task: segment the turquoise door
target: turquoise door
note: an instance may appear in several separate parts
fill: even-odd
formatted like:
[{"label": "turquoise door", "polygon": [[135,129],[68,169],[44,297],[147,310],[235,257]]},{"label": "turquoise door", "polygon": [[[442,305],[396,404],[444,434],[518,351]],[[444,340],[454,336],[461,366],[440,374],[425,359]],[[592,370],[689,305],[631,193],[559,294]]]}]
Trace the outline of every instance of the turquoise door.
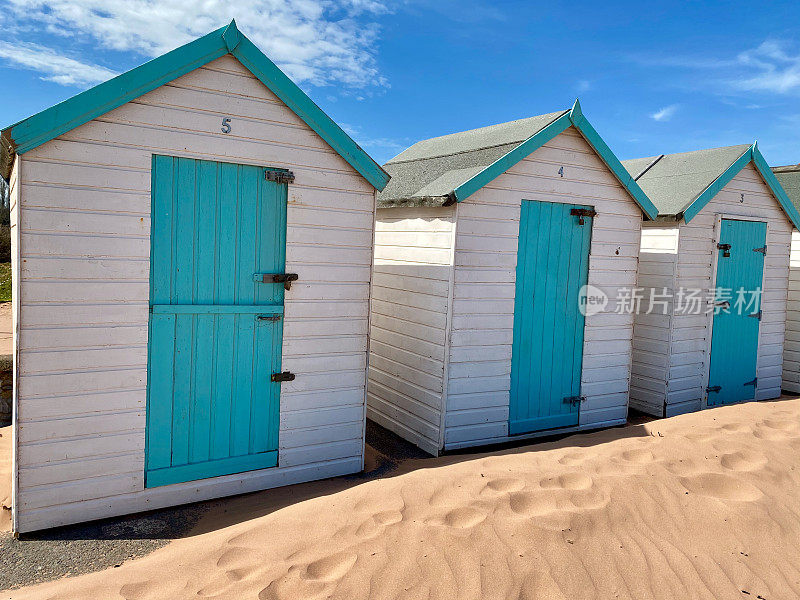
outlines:
[{"label": "turquoise door", "polygon": [[151,487],[276,466],[277,460],[280,383],[271,381],[272,374],[280,371],[284,285],[260,282],[259,274],[284,273],[287,185],[265,180],[265,168],[155,155],[152,173],[150,312],[146,454],[146,487]]},{"label": "turquoise door", "polygon": [[579,292],[588,281],[588,263],[593,217],[570,214],[577,210],[591,210],[585,206],[522,200],[516,280],[512,357],[509,432],[513,435],[548,429],[578,425],[584,333],[584,317],[579,307]]},{"label": "turquoise door", "polygon": [[718,252],[716,279],[717,301],[716,313],[713,317],[709,380],[707,391],[708,405],[713,406],[755,399],[758,344],[761,313],[761,290],[766,248],[766,223],[762,222],[722,219]]}]

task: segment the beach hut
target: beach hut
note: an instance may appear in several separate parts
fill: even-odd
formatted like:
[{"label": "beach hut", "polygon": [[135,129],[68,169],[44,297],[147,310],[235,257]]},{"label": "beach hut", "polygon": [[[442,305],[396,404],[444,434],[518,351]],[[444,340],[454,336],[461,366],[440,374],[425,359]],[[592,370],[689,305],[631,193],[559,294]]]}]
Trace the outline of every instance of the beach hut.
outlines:
[{"label": "beach hut", "polygon": [[655,218],[655,208],[585,118],[577,101],[572,109],[420,141],[383,166],[393,178],[379,197],[371,317],[370,365],[368,379],[368,417],[434,455],[444,450],[620,424],[626,422],[634,315],[616,312],[618,294],[635,284],[642,214]]},{"label": "beach hut", "polygon": [[[789,285],[784,349],[783,378],[782,388],[788,392],[800,393],[800,232],[796,229],[792,229],[789,275]],[[793,205],[800,210],[800,165],[791,165],[772,168],[776,178],[783,188]]]},{"label": "beach hut", "polygon": [[635,327],[630,407],[658,416],[669,416],[712,406],[780,396],[789,267],[789,250],[792,226],[800,222],[800,217],[754,144],[727,147],[624,161],[625,166],[658,209],[659,218],[643,227],[638,280],[642,301]]},{"label": "beach hut", "polygon": [[12,186],[15,360],[13,522],[18,533],[360,471],[363,461],[368,305],[376,189],[383,189],[389,176],[232,24],[3,130],[1,172]]}]

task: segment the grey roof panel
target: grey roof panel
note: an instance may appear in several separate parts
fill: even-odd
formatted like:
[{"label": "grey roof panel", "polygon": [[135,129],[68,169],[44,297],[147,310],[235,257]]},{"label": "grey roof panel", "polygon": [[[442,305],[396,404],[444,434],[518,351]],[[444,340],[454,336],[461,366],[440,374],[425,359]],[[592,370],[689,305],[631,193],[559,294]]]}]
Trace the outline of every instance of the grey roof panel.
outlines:
[{"label": "grey roof panel", "polygon": [[389,206],[409,201],[441,197],[442,201],[459,186],[569,111],[561,111],[543,115],[420,141],[386,163],[384,168],[391,178],[385,189],[378,195],[378,205]]},{"label": "grey roof panel", "polygon": [[772,169],[777,179],[796,208],[800,211],[800,165],[790,165],[792,166],[774,167]]},{"label": "grey roof panel", "polygon": [[409,161],[456,154],[462,152],[467,152],[490,147],[522,142],[568,111],[556,112],[465,131],[419,141],[389,161],[388,164],[405,161]]},{"label": "grey roof panel", "polygon": [[[637,177],[637,182],[659,211],[659,216],[675,216],[687,209],[697,197],[743,154],[751,148],[749,144],[696,151],[623,161],[621,162],[632,176]],[[649,169],[646,167],[658,159]]]}]

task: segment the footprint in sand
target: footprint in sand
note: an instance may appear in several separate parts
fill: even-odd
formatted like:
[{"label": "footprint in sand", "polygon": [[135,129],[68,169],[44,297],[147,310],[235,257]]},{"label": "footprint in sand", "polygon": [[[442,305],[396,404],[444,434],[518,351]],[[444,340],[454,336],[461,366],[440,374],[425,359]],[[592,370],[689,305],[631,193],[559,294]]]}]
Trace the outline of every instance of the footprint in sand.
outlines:
[{"label": "footprint in sand", "polygon": [[550,492],[536,491],[538,492],[517,492],[510,495],[509,503],[512,511],[526,517],[532,517],[545,515],[553,512],[559,510],[558,500],[554,494]]},{"label": "footprint in sand", "polygon": [[572,466],[580,464],[584,461],[584,454],[576,452],[565,454],[565,455],[558,460],[559,463],[563,465]]},{"label": "footprint in sand", "polygon": [[336,582],[348,574],[358,560],[358,554],[347,552],[343,552],[328,556],[309,563],[304,567],[300,564],[291,565],[285,575],[273,581],[257,595],[260,600],[292,600],[299,597],[305,600],[313,600],[330,597],[331,584]]},{"label": "footprint in sand", "polygon": [[783,441],[790,437],[792,437],[788,431],[781,429],[773,428],[759,424],[754,428],[753,435],[757,438],[768,441]]},{"label": "footprint in sand", "polygon": [[736,422],[734,423],[730,423],[722,426],[721,428],[727,432],[734,433],[745,433],[751,431],[751,427],[745,423]]},{"label": "footprint in sand", "polygon": [[470,507],[461,507],[451,511],[444,517],[444,524],[457,529],[465,529],[473,527],[484,521],[487,517],[486,513],[480,510]]},{"label": "footprint in sand", "polygon": [[693,459],[679,459],[669,461],[664,464],[665,468],[674,475],[681,477],[693,476],[701,472],[701,469]]},{"label": "footprint in sand", "polygon": [[687,433],[682,436],[689,441],[702,443],[707,442],[714,440],[717,436],[717,432],[713,431],[701,431],[697,432]]},{"label": "footprint in sand", "polygon": [[340,579],[350,571],[357,561],[358,557],[356,553],[342,553],[326,557],[313,562],[308,565],[305,572],[301,577],[311,580],[329,582]]},{"label": "footprint in sand", "polygon": [[187,586],[186,581],[178,578],[173,579],[130,583],[122,585],[119,590],[119,596],[127,600],[153,600],[168,597],[177,597],[185,593]]},{"label": "footprint in sand", "polygon": [[363,538],[371,538],[375,537],[383,532],[387,526],[397,523],[403,520],[403,514],[399,511],[382,511],[373,515],[360,524],[356,530],[356,535]]},{"label": "footprint in sand", "polygon": [[231,547],[223,552],[218,559],[216,565],[221,568],[240,567],[244,564],[252,563],[253,561],[254,554],[253,550],[241,547]]},{"label": "footprint in sand", "polygon": [[490,491],[500,493],[508,493],[518,491],[525,487],[525,483],[523,480],[514,478],[497,478],[499,479],[490,480],[486,485],[484,489]]},{"label": "footprint in sand", "polygon": [[647,464],[655,461],[655,456],[649,450],[641,449],[635,449],[626,451],[621,454],[622,459],[629,462],[640,464]]},{"label": "footprint in sand", "polygon": [[589,489],[593,484],[593,480],[587,474],[576,472],[561,475],[557,477],[545,479],[540,481],[540,487],[547,489],[559,489],[582,490]]},{"label": "footprint in sand", "polygon": [[787,420],[765,419],[760,424],[767,428],[779,430],[789,432],[795,432],[798,428],[798,424],[794,422]]},{"label": "footprint in sand", "polygon": [[723,500],[746,501],[753,501],[759,499],[763,494],[758,488],[747,482],[727,475],[714,473],[705,473],[690,477],[681,477],[680,482],[689,492],[704,496]]},{"label": "footprint in sand", "polygon": [[764,466],[767,461],[766,457],[750,451],[742,450],[736,452],[725,454],[720,457],[720,464],[725,468],[734,471],[751,471],[756,470]]}]

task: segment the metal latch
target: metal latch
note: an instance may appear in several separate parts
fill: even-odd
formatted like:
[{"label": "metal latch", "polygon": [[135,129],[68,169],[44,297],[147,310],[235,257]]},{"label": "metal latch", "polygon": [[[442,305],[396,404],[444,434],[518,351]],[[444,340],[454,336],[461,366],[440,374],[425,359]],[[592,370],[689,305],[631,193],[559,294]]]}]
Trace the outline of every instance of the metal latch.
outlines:
[{"label": "metal latch", "polygon": [[287,291],[291,289],[291,282],[299,280],[298,274],[294,273],[268,274],[257,273],[253,275],[254,281],[258,283],[283,283],[284,287]]},{"label": "metal latch", "polygon": [[718,249],[723,250],[723,257],[730,257],[731,244],[724,243],[718,243],[717,246]]},{"label": "metal latch", "polygon": [[281,318],[281,314],[264,314],[262,315],[257,315],[255,320],[262,321],[278,322]]},{"label": "metal latch", "polygon": [[278,373],[273,373],[271,377],[271,382],[286,382],[295,380],[295,374],[288,371]]},{"label": "metal latch", "polygon": [[563,403],[572,405],[579,404],[585,401],[585,397],[581,396],[569,396],[571,397],[566,397],[563,399]]},{"label": "metal latch", "polygon": [[583,226],[585,222],[584,219],[586,217],[593,217],[597,214],[595,210],[591,209],[580,209],[574,208],[570,210],[570,215],[579,217],[578,224]]},{"label": "metal latch", "polygon": [[753,249],[754,252],[759,252],[765,255],[766,255],[767,250],[767,246],[765,245],[762,247]]},{"label": "metal latch", "polygon": [[718,386],[710,386],[706,388],[706,392],[709,393],[717,393],[721,391],[721,386],[717,385]]},{"label": "metal latch", "polygon": [[760,321],[762,318],[762,312],[760,309],[758,312],[751,314],[748,315],[748,317],[752,317],[757,319]]},{"label": "metal latch", "polygon": [[752,381],[744,383],[743,386],[751,386],[756,387],[757,385],[757,377],[752,380]]},{"label": "metal latch", "polygon": [[269,169],[265,171],[265,180],[275,182],[281,184],[285,184],[294,183],[295,177],[293,172],[284,170],[271,170]]}]

